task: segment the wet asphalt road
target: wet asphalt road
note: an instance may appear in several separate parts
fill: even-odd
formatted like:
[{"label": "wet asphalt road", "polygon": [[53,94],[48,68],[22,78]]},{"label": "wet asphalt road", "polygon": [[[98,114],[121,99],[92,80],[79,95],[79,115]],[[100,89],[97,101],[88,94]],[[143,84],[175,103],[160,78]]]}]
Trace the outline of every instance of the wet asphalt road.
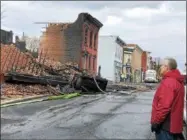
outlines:
[{"label": "wet asphalt road", "polygon": [[1,109],[1,139],[105,139],[148,139],[151,137],[150,124],[149,125],[150,118],[151,106],[154,90],[149,92],[139,93],[133,93],[133,95],[113,94],[103,95],[105,94],[82,96],[74,99],[68,100],[61,100],[40,102],[31,104],[14,106]]}]

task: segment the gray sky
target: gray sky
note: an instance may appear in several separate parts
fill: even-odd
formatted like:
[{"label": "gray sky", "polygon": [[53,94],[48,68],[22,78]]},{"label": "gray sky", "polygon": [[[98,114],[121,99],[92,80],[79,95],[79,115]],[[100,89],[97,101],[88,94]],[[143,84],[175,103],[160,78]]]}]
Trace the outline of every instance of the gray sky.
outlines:
[{"label": "gray sky", "polygon": [[79,13],[84,12],[88,12],[99,20],[104,24],[100,31],[100,35],[117,35],[121,37],[126,43],[134,43],[139,45],[143,50],[151,51],[153,57],[164,57],[169,56],[174,57],[178,60],[179,69],[183,69],[186,61],[186,2],[184,1],[115,1],[79,1],[75,2],[71,1],[67,2],[63,1],[50,2],[52,1],[4,1],[0,4],[4,6],[0,10],[4,10],[2,22],[1,25],[3,29],[13,30],[14,33],[20,35],[21,35],[24,31],[26,35],[33,36],[41,36],[41,27],[44,27],[44,25],[34,24],[34,22],[47,22],[51,21],[70,22],[74,22],[77,18]]}]

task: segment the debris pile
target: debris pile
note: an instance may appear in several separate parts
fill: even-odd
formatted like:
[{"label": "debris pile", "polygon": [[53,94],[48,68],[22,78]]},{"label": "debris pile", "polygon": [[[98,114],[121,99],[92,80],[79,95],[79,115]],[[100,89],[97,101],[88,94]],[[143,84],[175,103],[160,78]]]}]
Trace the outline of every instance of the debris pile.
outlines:
[{"label": "debris pile", "polygon": [[[84,91],[86,88],[86,91],[98,91],[99,89],[94,82],[92,76],[79,69],[77,64],[70,62],[63,64],[44,57],[44,58],[38,57],[40,58],[35,58],[28,52],[23,53],[17,48],[13,45],[1,45],[1,75],[4,75],[5,83],[2,88],[2,92],[1,93],[5,96],[19,95],[24,96],[30,95],[45,94],[57,94],[68,93],[71,91],[80,90]],[[106,90],[107,80],[97,76],[96,80],[98,83],[98,85],[102,87],[102,90]]]},{"label": "debris pile", "polygon": [[35,95],[45,94],[43,93],[48,94],[50,95],[51,94],[49,89],[47,88],[45,87],[47,86],[37,85],[29,85],[17,84],[13,84],[8,83],[4,84],[2,88],[2,92],[4,96],[11,97],[17,95],[23,96],[32,95],[30,94]]},{"label": "debris pile", "polygon": [[123,91],[133,90],[137,89],[133,86],[126,85],[122,84],[124,85],[120,84],[111,84],[113,85],[108,85],[107,87],[107,91],[111,91],[109,92],[116,91]]}]

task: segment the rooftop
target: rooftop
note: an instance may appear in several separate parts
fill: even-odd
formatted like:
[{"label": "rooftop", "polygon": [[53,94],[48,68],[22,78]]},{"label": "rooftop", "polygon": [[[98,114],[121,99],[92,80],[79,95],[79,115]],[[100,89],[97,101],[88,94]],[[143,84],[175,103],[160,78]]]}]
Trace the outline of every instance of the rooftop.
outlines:
[{"label": "rooftop", "polygon": [[12,31],[8,31],[1,29],[1,32],[14,33]]},{"label": "rooftop", "polygon": [[138,46],[140,45],[134,44],[128,44],[125,46],[129,47],[133,47],[139,49],[142,53],[143,51],[144,50],[140,47]]},{"label": "rooftop", "polygon": [[123,46],[126,46],[125,40],[124,42],[119,36],[113,35],[101,35],[99,36],[100,38],[104,37],[108,37],[113,38],[116,42],[116,40],[122,43]]},{"label": "rooftop", "polygon": [[98,27],[101,28],[103,25],[101,22],[88,13],[80,13],[79,16],[82,15],[83,15],[84,18],[90,21]]},{"label": "rooftop", "polygon": [[69,25],[73,23],[69,23],[57,22],[49,22],[48,25],[51,26],[58,26]]}]

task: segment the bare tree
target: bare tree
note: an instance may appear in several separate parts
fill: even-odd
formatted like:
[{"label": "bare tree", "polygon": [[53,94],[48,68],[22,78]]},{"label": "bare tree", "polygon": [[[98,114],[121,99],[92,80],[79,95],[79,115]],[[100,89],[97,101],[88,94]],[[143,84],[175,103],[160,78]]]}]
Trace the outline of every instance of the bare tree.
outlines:
[{"label": "bare tree", "polygon": [[36,52],[38,49],[39,48],[40,40],[38,37],[30,37],[27,36],[23,37],[23,39],[26,43],[26,47],[28,50]]}]

